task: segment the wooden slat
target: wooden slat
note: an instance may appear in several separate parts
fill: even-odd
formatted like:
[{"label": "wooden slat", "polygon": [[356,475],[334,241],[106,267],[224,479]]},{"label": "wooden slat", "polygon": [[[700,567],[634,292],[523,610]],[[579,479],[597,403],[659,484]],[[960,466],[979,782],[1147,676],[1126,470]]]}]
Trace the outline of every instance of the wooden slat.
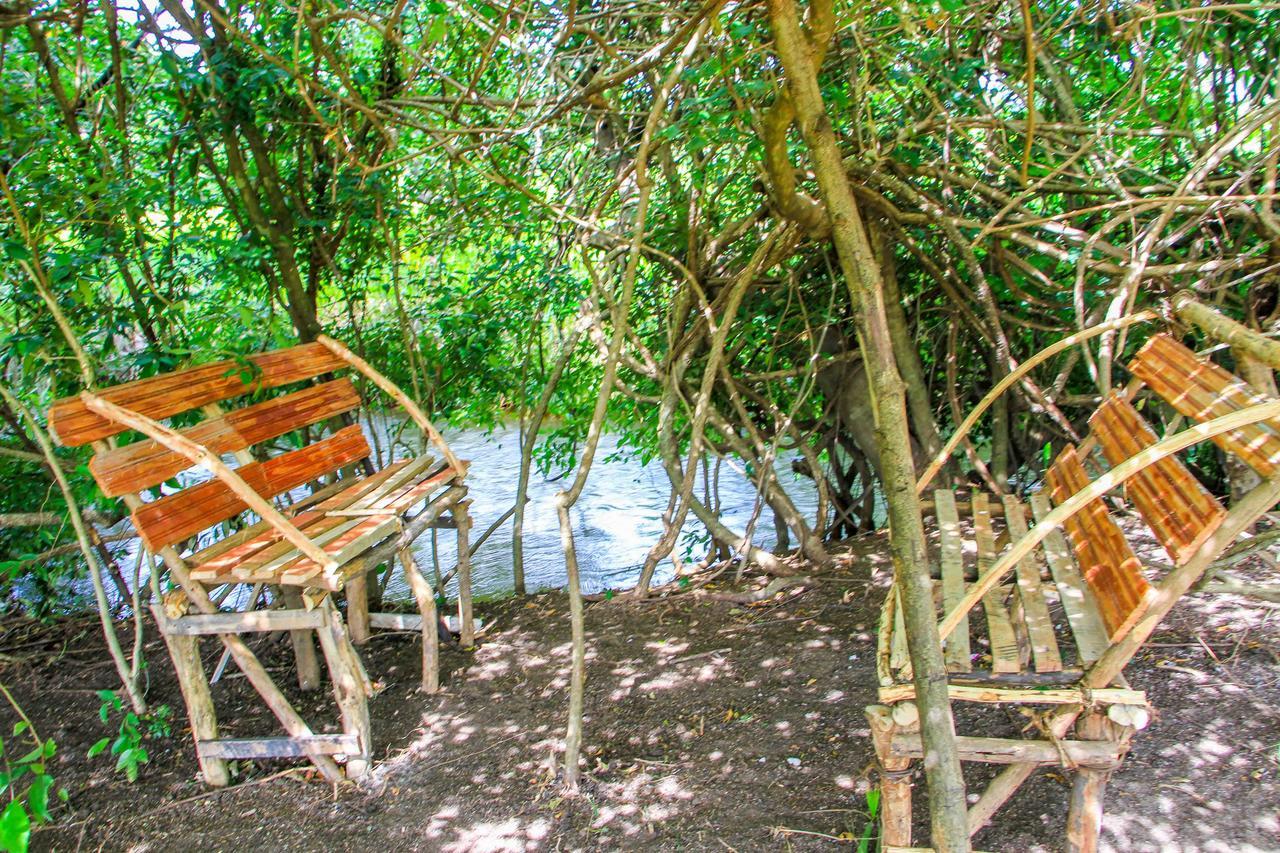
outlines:
[{"label": "wooden slat", "polygon": [[[1125,482],[1125,496],[1139,511],[1176,565],[1184,564],[1218,527],[1226,516],[1226,510],[1203,486],[1177,457],[1172,456],[1156,461]],[[1090,419],[1092,431],[1109,463],[1114,467],[1159,441],[1156,434],[1122,395],[1112,394]]]},{"label": "wooden slat", "polygon": [[[188,557],[188,563],[194,567],[228,568],[282,539],[277,531],[264,522],[259,522]],[[392,464],[371,476],[336,483],[324,490],[340,487],[336,493],[325,497],[322,502],[313,507],[301,506],[292,518],[294,525],[304,530],[325,516],[329,510],[347,506],[377,487],[406,466],[412,460],[403,460]]]},{"label": "wooden slat", "polygon": [[[346,368],[345,362],[318,342],[246,357],[244,361],[226,360],[168,373],[116,386],[96,393],[105,400],[154,419],[161,419],[205,405],[259,390],[282,386]],[[68,397],[54,403],[50,409],[49,426],[56,439],[65,446],[78,446],[120,433],[127,428],[90,411],[78,397]],[[254,366],[251,374],[242,377],[245,361]]]},{"label": "wooden slat", "polygon": [[[1068,686],[1054,687],[1043,684],[1021,687],[995,683],[967,684],[949,683],[948,688],[949,698],[953,701],[994,704],[1116,704],[1147,705],[1146,695],[1144,691],[1121,688],[1097,688],[1086,691],[1081,688]],[[902,701],[915,699],[916,695],[914,684],[880,685],[877,692],[879,703],[892,704]]]},{"label": "wooden slat", "polygon": [[269,610],[208,614],[194,614],[166,621],[162,627],[162,632],[169,635],[194,636],[229,633],[259,632],[291,630],[317,629],[325,625],[325,613],[320,610],[296,610]]},{"label": "wooden slat", "polygon": [[[995,587],[982,597],[982,601],[988,624],[988,635],[992,657],[991,668],[994,673],[1015,673],[1022,670],[1019,649],[1013,626],[1003,602],[1008,593],[1008,587]],[[995,537],[991,525],[989,496],[982,492],[974,492],[971,499],[979,578],[985,574],[996,561]]]},{"label": "wooden slat", "polygon": [[[939,523],[941,575],[944,612],[948,612],[963,598],[965,590],[963,547],[955,496],[951,490],[937,490],[935,495],[936,516]],[[971,672],[971,654],[968,617],[966,616],[945,641],[944,654],[947,670],[951,672]]]},{"label": "wooden slat", "polygon": [[[400,515],[454,479],[455,473],[448,468],[422,472],[423,465],[409,463],[373,489],[368,489],[346,504],[387,510],[391,515],[352,517],[328,514],[337,508],[338,498],[320,504],[313,510],[299,515],[295,522],[314,541],[339,564],[345,565],[398,531]],[[192,570],[191,578],[206,584],[233,582],[265,582],[299,586],[314,585],[321,581],[321,568],[312,561],[303,557],[287,542],[268,531],[263,534],[261,542],[245,543]],[[404,482],[405,474],[414,475]]]},{"label": "wooden slat", "polygon": [[[1129,366],[1131,372],[1182,414],[1200,423],[1260,403],[1268,402],[1269,398],[1256,392],[1244,381],[1219,366],[1201,358],[1167,334],[1153,336],[1143,347]],[[1212,441],[1224,450],[1237,456],[1265,477],[1271,477],[1280,467],[1280,428],[1274,422],[1262,422],[1214,437]]]},{"label": "wooden slat", "polygon": [[[1043,545],[1045,556],[1058,591],[1058,596],[1076,644],[1079,663],[1084,666],[1094,663],[1108,647],[1105,629],[1090,591],[1084,583],[1070,555],[1068,544],[1059,530],[1054,530],[1045,538]],[[1047,493],[1042,491],[1031,496],[1030,501],[1036,520],[1040,521],[1052,511]]]},{"label": "wooden slat", "polygon": [[302,757],[316,753],[328,755],[343,754],[356,755],[360,753],[359,739],[356,735],[342,734],[322,734],[299,737],[233,738],[198,741],[197,748],[202,757],[226,759],[256,759],[282,757]]},{"label": "wooden slat", "polygon": [[[1037,672],[1056,672],[1062,670],[1062,662],[1046,600],[1041,587],[1041,572],[1035,557],[1030,555],[1019,562],[1017,569],[1017,590],[1021,605],[1023,621],[1026,627]],[[1013,495],[1007,495],[1003,500],[1010,538],[1016,541],[1028,533],[1025,507]]]},{"label": "wooden slat", "polygon": [[[135,526],[150,551],[154,552],[164,546],[177,542],[242,512],[247,507],[221,480],[210,480],[144,505],[131,513]],[[353,425],[324,440],[297,451],[290,452],[266,461],[240,467],[236,472],[252,488],[261,495],[269,498],[369,456],[369,447],[359,425]]]},{"label": "wooden slat", "polygon": [[896,679],[903,681],[910,681],[913,675],[907,643],[906,632],[900,593],[896,585],[890,588],[890,595],[896,596],[893,618],[894,622],[891,650],[890,667]]},{"label": "wooden slat", "polygon": [[[1025,764],[1100,767],[1113,767],[1119,764],[1127,746],[1113,741],[1047,740],[1027,740],[957,736],[954,741],[961,760],[997,764]],[[923,757],[922,739],[920,734],[896,732],[892,737],[889,753],[895,757],[918,759]]]},{"label": "wooden slat", "polygon": [[[1101,499],[1092,501],[1065,521],[1064,526],[1082,575],[1092,590],[1111,642],[1117,641],[1142,617],[1155,593],[1140,570],[1140,563]],[[1047,472],[1046,481],[1053,501],[1059,505],[1089,484],[1088,477],[1073,445],[1067,445]]]},{"label": "wooden slat", "polygon": [[[327,419],[358,407],[361,399],[349,379],[343,378],[230,412],[182,431],[184,436],[217,454],[233,453]],[[145,439],[140,441],[98,454],[90,461],[90,470],[105,496],[117,496],[150,488],[191,467],[190,459],[167,449],[154,440]]]}]

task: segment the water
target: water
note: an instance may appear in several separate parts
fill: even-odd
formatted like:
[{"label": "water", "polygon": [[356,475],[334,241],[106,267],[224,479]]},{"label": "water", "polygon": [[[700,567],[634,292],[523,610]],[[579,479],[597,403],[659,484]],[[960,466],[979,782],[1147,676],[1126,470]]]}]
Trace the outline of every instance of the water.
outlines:
[{"label": "water", "polygon": [[[636,582],[647,552],[662,534],[661,514],[666,508],[670,490],[668,479],[657,460],[647,465],[618,453],[616,436],[603,436],[586,487],[570,514],[584,592],[631,588]],[[446,439],[459,458],[471,460],[467,483],[472,501],[473,542],[514,504],[520,461],[517,430],[503,427],[489,434],[471,429],[446,434]],[[550,482],[535,469],[531,473],[523,539],[526,585],[529,591],[563,587],[566,579],[554,496],[569,485],[572,475]],[[472,559],[472,587],[476,596],[497,596],[512,591],[511,520],[506,521],[487,539]],[[741,534],[759,507],[754,487],[741,473],[723,464],[720,475],[721,520],[731,529]],[[816,509],[816,492],[811,481],[791,472],[789,456],[776,464],[779,480],[802,512],[811,515]],[[699,559],[706,553],[705,530],[690,513],[676,554]],[[776,542],[772,511],[766,505],[756,522],[752,541],[759,547],[772,548]],[[441,530],[438,537],[440,566],[446,571],[457,562],[454,531]],[[425,534],[414,546],[423,566],[431,564],[430,536]],[[670,580],[675,573],[671,561],[663,561],[655,574],[655,584]],[[694,494],[703,494],[700,475]],[[407,591],[392,587],[393,594],[407,595]]]},{"label": "water", "polygon": [[[634,587],[648,550],[662,534],[662,514],[669,498],[669,482],[658,461],[644,465],[618,448],[617,437],[604,435],[586,485],[571,514],[583,589],[586,593]],[[446,431],[446,439],[458,457],[471,462],[466,482],[472,502],[472,544],[514,504],[520,461],[518,433],[514,427],[502,427],[490,432],[473,429]],[[523,535],[526,586],[529,592],[564,587],[566,579],[554,496],[568,485],[572,476],[548,480],[534,467],[530,477]],[[740,535],[754,516],[753,544],[768,549],[777,543],[772,512],[766,505],[762,511],[754,487],[744,475],[726,462],[720,467],[719,486],[722,522]],[[511,519],[505,520],[472,557],[472,586],[475,597],[498,597],[513,591]],[[425,569],[437,561],[443,574],[456,565],[456,535],[452,529],[437,530],[435,558],[429,530],[414,543],[414,554]],[[791,471],[790,456],[783,455],[775,466],[778,478],[799,509],[811,519],[816,507],[816,491],[811,481]],[[405,442],[417,448],[417,430],[407,430],[393,442],[399,421],[375,418],[373,423],[384,458],[409,455]],[[695,561],[706,554],[706,533],[691,512],[676,554]],[[118,564],[128,576],[135,565],[138,541],[132,538],[113,548]],[[392,600],[412,599],[398,571],[386,591]],[[668,559],[658,566],[653,582],[662,583],[674,577],[674,566]],[[193,470],[182,476],[185,486],[208,477],[207,472]],[[703,495],[700,470],[695,495]],[[456,596],[456,580],[445,592]],[[306,496],[305,488],[294,495],[295,500]]]}]

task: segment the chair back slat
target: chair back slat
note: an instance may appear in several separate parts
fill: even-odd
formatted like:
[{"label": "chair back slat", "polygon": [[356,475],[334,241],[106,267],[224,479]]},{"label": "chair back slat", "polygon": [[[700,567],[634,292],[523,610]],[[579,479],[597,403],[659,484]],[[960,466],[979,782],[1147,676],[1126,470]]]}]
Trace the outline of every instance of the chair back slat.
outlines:
[{"label": "chair back slat", "polygon": [[[217,454],[234,453],[360,407],[360,397],[349,379],[345,377],[232,411],[181,431],[184,436]],[[190,459],[169,450],[152,439],[144,439],[134,443],[98,453],[90,462],[90,471],[104,494],[112,497],[148,489],[191,467]]]},{"label": "chair back slat", "polygon": [[[1126,499],[1137,508],[1176,565],[1184,564],[1218,527],[1226,515],[1226,510],[1204,487],[1177,457],[1169,456],[1152,463],[1125,482]],[[1159,441],[1156,434],[1122,394],[1116,393],[1108,398],[1090,420],[1091,428],[1108,463],[1114,467]]]},{"label": "chair back slat", "polygon": [[[345,362],[320,343],[311,343],[247,357],[244,361],[225,360],[131,382],[97,392],[103,399],[154,419],[162,419],[206,405],[262,389],[275,388],[346,368]],[[78,446],[118,434],[128,428],[90,410],[79,397],[69,397],[55,402],[50,409],[49,426],[56,439],[64,446]],[[246,361],[253,369],[246,369]]]},{"label": "chair back slat", "polygon": [[[1249,406],[1270,401],[1268,397],[1256,392],[1243,380],[1221,367],[1200,357],[1165,332],[1153,337],[1142,347],[1129,366],[1130,371],[1181,414],[1197,422],[1202,422],[1234,412]],[[1238,457],[1266,478],[1280,470],[1280,429],[1273,422],[1260,422],[1211,438],[1223,450]]]},{"label": "chair back slat", "polygon": [[[248,507],[220,480],[210,480],[143,505],[132,513],[134,525],[149,550],[153,553],[162,547],[182,541],[190,536],[237,515]],[[369,456],[370,450],[360,425],[353,425],[338,431],[332,436],[303,448],[261,462],[241,466],[235,471],[259,494],[269,499]]]},{"label": "chair back slat", "polygon": [[[1111,643],[1119,640],[1144,614],[1155,591],[1140,571],[1139,561],[1101,499],[1096,499],[1066,520],[1064,526],[1081,572],[1093,592]],[[1046,475],[1046,482],[1054,503],[1060,505],[1089,484],[1089,478],[1073,446],[1068,444],[1055,460]]]}]

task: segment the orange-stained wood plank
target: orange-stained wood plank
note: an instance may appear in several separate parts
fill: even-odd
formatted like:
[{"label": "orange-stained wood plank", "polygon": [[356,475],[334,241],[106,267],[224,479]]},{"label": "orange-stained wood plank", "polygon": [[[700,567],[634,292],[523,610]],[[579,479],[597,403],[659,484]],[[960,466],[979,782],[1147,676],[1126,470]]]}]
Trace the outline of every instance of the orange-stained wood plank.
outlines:
[{"label": "orange-stained wood plank", "polygon": [[[352,518],[323,515],[328,510],[320,509],[298,515],[299,526],[311,520],[303,531],[340,563],[345,565],[399,530],[398,516],[452,481],[456,473],[450,468],[433,472],[420,472],[416,480],[380,498],[369,502],[371,507],[387,509],[390,514]],[[253,543],[246,543],[193,570],[191,576],[204,584],[258,582],[304,586],[325,584],[320,567],[300,554],[288,543],[267,531]]]},{"label": "orange-stained wood plank", "polygon": [[[1097,499],[1087,504],[1063,523],[1082,575],[1094,593],[1110,641],[1115,642],[1126,633],[1146,611],[1154,591],[1139,569],[1140,563],[1101,500]],[[1088,477],[1073,445],[1066,445],[1046,474],[1048,489],[1055,504],[1061,504],[1090,483]]]},{"label": "orange-stained wood plank", "polygon": [[[360,398],[350,380],[342,378],[230,412],[182,431],[183,435],[219,455],[244,450],[254,445],[330,418],[359,407]],[[90,470],[105,496],[116,496],[150,488],[191,467],[192,463],[184,456],[170,451],[151,438],[96,454],[90,463]]]},{"label": "orange-stained wood plank", "polygon": [[[346,363],[318,342],[246,357],[245,361],[225,360],[127,383],[96,392],[103,399],[155,419],[161,419],[211,403],[259,390],[282,386],[345,368]],[[55,401],[50,410],[49,425],[56,439],[65,446],[78,446],[120,433],[127,428],[89,410],[78,396]],[[246,361],[254,367],[244,377]]]},{"label": "orange-stained wood plank", "polygon": [[[147,547],[153,552],[166,545],[177,542],[242,512],[247,506],[220,480],[210,480],[144,505],[132,513],[134,524]],[[264,497],[272,497],[368,456],[369,448],[359,425],[351,425],[326,439],[299,450],[284,454],[264,462],[242,466],[235,471],[252,488]]]},{"label": "orange-stained wood plank", "polygon": [[[1184,564],[1218,527],[1226,515],[1226,510],[1203,486],[1178,458],[1170,456],[1143,469],[1125,483],[1125,496],[1140,512],[1176,565]],[[1157,436],[1128,401],[1117,393],[1107,399],[1090,420],[1091,427],[1108,462],[1115,467],[1158,441]]]},{"label": "orange-stained wood plank", "polygon": [[[1228,371],[1200,357],[1167,334],[1160,334],[1153,337],[1143,346],[1129,366],[1129,370],[1180,413],[1200,423],[1260,403],[1268,402],[1269,398],[1256,392],[1245,382]],[[1261,422],[1210,439],[1224,450],[1237,456],[1265,477],[1271,477],[1280,467],[1280,428],[1273,422]]]}]

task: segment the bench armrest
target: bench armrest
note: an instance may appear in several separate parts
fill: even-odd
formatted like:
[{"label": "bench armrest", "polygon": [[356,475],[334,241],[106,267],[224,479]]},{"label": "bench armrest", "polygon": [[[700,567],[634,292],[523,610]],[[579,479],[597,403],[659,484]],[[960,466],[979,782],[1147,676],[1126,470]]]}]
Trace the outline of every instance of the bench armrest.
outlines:
[{"label": "bench armrest", "polygon": [[380,389],[400,405],[441,453],[458,478],[465,474],[465,465],[458,459],[440,433],[420,407],[398,386],[341,343],[325,335],[319,335],[317,341],[375,384]]}]

